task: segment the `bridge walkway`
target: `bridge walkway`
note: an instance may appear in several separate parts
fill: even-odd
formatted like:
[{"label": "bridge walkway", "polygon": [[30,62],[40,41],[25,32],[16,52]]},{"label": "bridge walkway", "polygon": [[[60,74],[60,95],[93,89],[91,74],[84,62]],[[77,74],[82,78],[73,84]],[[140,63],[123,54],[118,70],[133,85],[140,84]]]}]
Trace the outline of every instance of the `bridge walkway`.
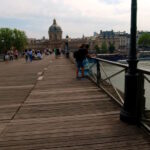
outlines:
[{"label": "bridge walkway", "polygon": [[86,79],[77,80],[75,77],[75,66],[68,60],[62,57],[61,57],[50,62],[48,66],[37,82],[28,96],[9,123],[7,125],[0,134],[0,149],[3,150],[52,150],[103,150],[107,149],[122,150],[130,149],[135,150],[141,149],[146,150],[150,150],[150,139],[147,133],[138,127],[124,123],[119,120],[120,107],[100,89],[97,87],[90,80]]}]

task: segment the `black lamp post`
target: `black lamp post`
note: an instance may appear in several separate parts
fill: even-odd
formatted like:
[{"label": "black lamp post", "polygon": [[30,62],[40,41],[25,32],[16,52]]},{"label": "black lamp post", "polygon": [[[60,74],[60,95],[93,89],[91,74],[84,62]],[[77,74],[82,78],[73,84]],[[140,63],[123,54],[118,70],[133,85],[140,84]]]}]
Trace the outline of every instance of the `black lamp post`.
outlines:
[{"label": "black lamp post", "polygon": [[69,36],[67,34],[66,38],[65,47],[66,58],[69,58]]},{"label": "black lamp post", "polygon": [[124,105],[121,111],[120,118],[123,121],[130,123],[137,124],[139,119],[138,112],[138,83],[139,75],[137,71],[137,65],[138,61],[136,55],[136,42],[137,24],[137,0],[132,0],[131,15],[131,31],[130,44],[130,48],[128,57],[128,61],[129,67],[127,71],[126,70],[125,81],[125,90]]}]

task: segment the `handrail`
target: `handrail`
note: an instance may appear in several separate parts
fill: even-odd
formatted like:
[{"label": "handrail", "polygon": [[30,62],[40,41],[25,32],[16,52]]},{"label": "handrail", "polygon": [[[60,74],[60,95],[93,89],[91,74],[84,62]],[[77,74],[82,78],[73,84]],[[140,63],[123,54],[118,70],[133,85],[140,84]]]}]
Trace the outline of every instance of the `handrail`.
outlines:
[{"label": "handrail", "polygon": [[89,58],[92,59],[103,62],[111,64],[117,66],[121,67],[126,68],[129,66],[127,65],[116,62],[103,59],[94,57]]},{"label": "handrail", "polygon": [[[128,65],[119,63],[120,62],[116,62],[107,60],[101,58],[91,57],[90,59],[98,60],[99,61],[107,63],[113,65],[125,68],[128,68]],[[150,75],[150,70],[141,68],[138,68],[137,70],[144,73],[145,74],[146,74]]]},{"label": "handrail", "polygon": [[146,69],[138,68],[137,70],[145,74],[146,74],[150,75],[150,70]]}]

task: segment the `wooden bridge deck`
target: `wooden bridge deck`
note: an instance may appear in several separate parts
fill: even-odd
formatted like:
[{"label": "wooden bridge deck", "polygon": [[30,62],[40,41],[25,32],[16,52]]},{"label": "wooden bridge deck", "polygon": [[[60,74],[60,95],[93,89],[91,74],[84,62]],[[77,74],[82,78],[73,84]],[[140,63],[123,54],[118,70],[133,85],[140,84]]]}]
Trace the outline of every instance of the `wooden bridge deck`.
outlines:
[{"label": "wooden bridge deck", "polygon": [[[0,108],[0,150],[78,150],[103,150],[105,149],[124,150],[128,149],[133,150],[143,149],[141,150],[150,150],[150,138],[141,128],[123,123],[119,119],[120,107],[101,90],[95,86],[92,82],[87,79],[79,80],[75,79],[75,66],[63,57],[52,61],[46,58],[40,62],[35,62],[30,65],[19,65],[21,70],[20,72],[21,78],[19,75],[15,83],[14,81],[16,74],[12,70],[11,75],[11,81],[8,82],[4,76],[5,68],[4,69],[0,80],[5,82],[5,84],[1,84],[0,89],[1,104]],[[36,73],[41,70],[45,68],[44,72],[41,76],[37,82],[36,80]],[[47,70],[45,67],[48,65]]]}]

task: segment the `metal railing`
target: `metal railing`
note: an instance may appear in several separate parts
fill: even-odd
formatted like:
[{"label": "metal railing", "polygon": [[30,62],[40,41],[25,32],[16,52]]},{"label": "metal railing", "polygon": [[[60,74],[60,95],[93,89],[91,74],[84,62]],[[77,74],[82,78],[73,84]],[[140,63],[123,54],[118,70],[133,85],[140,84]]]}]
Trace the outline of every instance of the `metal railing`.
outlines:
[{"label": "metal railing", "polygon": [[124,102],[123,97],[124,91],[123,87],[121,88],[119,84],[115,81],[117,81],[116,78],[117,77],[119,76],[120,80],[119,82],[124,82],[124,76],[127,66],[127,65],[122,64],[98,58],[90,58],[89,61],[89,76],[91,80],[97,84],[97,86],[101,88],[110,96],[122,106]]},{"label": "metal railing", "polygon": [[[124,102],[124,95],[125,79],[125,75],[127,71],[128,67],[128,65],[123,64],[106,60],[98,58],[90,58],[88,59],[89,65],[89,77],[97,86],[101,88],[112,98],[121,106],[123,106]],[[138,86],[139,88],[137,94],[138,92],[138,98],[139,104],[138,113],[139,111],[141,117],[140,120],[141,124],[148,129],[149,132],[150,130],[150,84],[150,72],[149,70],[141,69],[137,69],[137,71],[139,75]]]}]

